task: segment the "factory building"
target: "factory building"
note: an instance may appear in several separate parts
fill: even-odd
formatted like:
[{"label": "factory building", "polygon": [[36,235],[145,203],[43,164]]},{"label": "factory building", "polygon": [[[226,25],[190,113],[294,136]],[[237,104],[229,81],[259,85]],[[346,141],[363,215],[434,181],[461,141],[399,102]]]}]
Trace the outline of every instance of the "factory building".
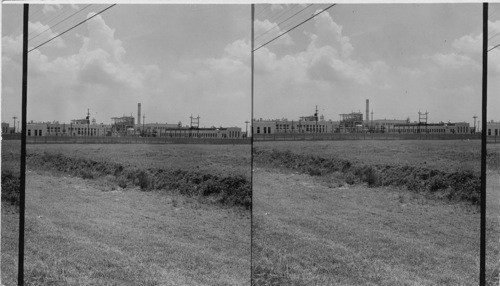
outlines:
[{"label": "factory building", "polygon": [[[71,124],[55,122],[48,122],[34,123],[33,121],[27,124],[27,136],[31,137],[48,136],[116,136],[114,137],[129,136],[158,137],[179,138],[226,138],[233,139],[246,138],[246,134],[242,133],[240,127],[221,127],[199,128],[199,121],[200,117],[191,117],[191,126],[184,126],[179,122],[178,124],[158,123],[146,123],[140,120],[141,112],[141,105],[139,102],[137,114],[138,118],[136,125],[135,117],[131,116],[111,117],[112,122],[110,125],[100,124],[96,124],[95,119],[90,120],[90,113],[88,110],[86,118],[71,120]],[[8,124],[2,124],[2,130],[8,130]]]},{"label": "factory building", "polygon": [[443,134],[471,134],[473,129],[474,128],[470,128],[469,123],[464,122],[450,123],[452,122],[444,123],[443,122],[437,123],[430,123],[428,124],[415,122],[411,123],[408,123],[401,124],[396,124],[386,131],[389,133],[414,133]]},{"label": "factory building", "polygon": [[339,123],[329,120],[330,121],[320,120],[316,121],[308,120],[304,120],[302,118],[296,121],[285,119],[254,119],[252,129],[253,134],[263,134],[286,133],[329,133],[334,132],[338,129]]},{"label": "factory building", "polygon": [[15,132],[14,127],[10,127],[10,124],[5,122],[2,122],[1,125],[2,130],[2,134],[14,134]]},{"label": "factory building", "polygon": [[[92,124],[70,123],[70,124],[55,122],[47,122],[37,123],[31,122],[27,124],[27,136],[31,137],[32,136],[106,136],[111,134],[111,126],[102,124]],[[71,122],[77,122],[76,120]]]},{"label": "factory building", "polygon": [[489,121],[491,122],[487,122],[487,128],[486,132],[487,136],[499,136],[500,134],[500,120],[499,122]]}]

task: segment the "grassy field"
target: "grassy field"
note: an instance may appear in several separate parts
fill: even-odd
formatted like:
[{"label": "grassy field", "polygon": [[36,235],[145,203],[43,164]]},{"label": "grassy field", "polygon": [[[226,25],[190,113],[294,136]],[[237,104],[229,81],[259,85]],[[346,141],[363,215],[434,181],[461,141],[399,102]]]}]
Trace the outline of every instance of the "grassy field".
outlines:
[{"label": "grassy field", "polygon": [[[415,192],[404,186],[384,186],[370,185],[367,180],[356,180],[347,184],[345,176],[327,172],[324,167],[333,161],[347,164],[351,170],[356,166],[399,166],[394,170],[437,170],[449,173],[463,172],[475,174],[479,173],[480,143],[470,141],[336,141],[332,142],[259,142],[254,144],[254,153],[260,154],[254,158],[253,197],[252,268],[253,285],[477,285],[479,274],[479,209],[476,205],[460,200],[435,199],[422,192]],[[487,232],[488,240],[487,273],[489,285],[496,285],[498,281],[499,255],[499,216],[500,212],[498,163],[499,145],[490,145],[488,191],[489,195]],[[307,167],[319,165],[323,168],[312,169]]]},{"label": "grassy field", "polygon": [[145,144],[29,144],[27,147],[27,153],[58,153],[70,157],[83,157],[97,161],[112,162],[118,163],[126,166],[132,166],[143,169],[152,168],[171,169],[194,170],[199,170],[200,172],[221,175],[241,175],[249,178],[251,169],[250,162],[251,156],[250,145],[230,145],[190,144],[186,145],[178,144],[153,144],[149,145]]},{"label": "grassy field", "polygon": [[[355,140],[351,141],[293,141],[259,142],[254,144],[255,149],[270,150],[274,149],[281,150],[288,150],[294,153],[299,154],[315,155],[323,157],[333,156],[340,159],[345,159],[355,163],[359,162],[370,165],[379,164],[404,165],[417,166],[424,166],[428,168],[454,170],[452,171],[465,170],[480,171],[481,149],[481,144],[479,140],[448,140],[444,141],[436,140],[416,141],[408,140],[386,141],[360,140]],[[498,170],[500,167],[500,144],[488,144],[488,168]]]},{"label": "grassy field", "polygon": [[[168,145],[28,145],[28,164],[26,196],[26,256],[25,269],[26,285],[248,285],[250,278],[250,211],[242,207],[217,203],[213,204],[177,190],[170,190],[168,184],[162,185],[165,189],[143,188],[136,177],[128,177],[142,172],[149,174],[179,174],[183,176],[183,186],[196,186],[187,183],[197,174],[214,182],[226,182],[233,177],[250,178],[250,146]],[[19,215],[6,201],[2,204],[2,234],[2,284],[15,285],[17,256],[17,235],[15,227]],[[16,169],[19,152],[13,140],[2,145],[2,168]],[[117,166],[127,183],[122,187],[113,172],[104,176],[109,170],[116,170]],[[156,187],[158,175],[150,178]],[[83,171],[92,168],[90,175]],[[248,162],[246,166],[241,166],[242,162]]]}]

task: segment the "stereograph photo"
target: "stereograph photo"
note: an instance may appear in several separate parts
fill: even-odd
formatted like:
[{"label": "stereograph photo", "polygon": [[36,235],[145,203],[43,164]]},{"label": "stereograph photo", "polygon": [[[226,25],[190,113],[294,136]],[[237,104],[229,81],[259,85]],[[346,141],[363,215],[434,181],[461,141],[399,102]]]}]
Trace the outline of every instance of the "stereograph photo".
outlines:
[{"label": "stereograph photo", "polygon": [[499,285],[500,272],[500,3],[489,3],[366,3],[276,3],[228,2],[201,4],[187,1],[175,3],[145,2],[29,2],[2,2],[1,157],[1,285],[467,285]]}]

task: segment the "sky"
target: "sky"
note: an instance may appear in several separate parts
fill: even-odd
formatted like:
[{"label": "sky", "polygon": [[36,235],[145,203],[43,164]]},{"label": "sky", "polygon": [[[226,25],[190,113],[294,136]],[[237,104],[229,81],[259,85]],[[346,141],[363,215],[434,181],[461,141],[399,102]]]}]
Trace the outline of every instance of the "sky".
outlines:
[{"label": "sky", "polygon": [[[29,53],[28,68],[28,121],[51,121],[68,122],[73,119],[84,118],[88,110],[97,123],[111,124],[111,118],[126,115],[137,116],[137,103],[141,103],[146,123],[169,123],[189,125],[191,116],[200,116],[200,126],[237,126],[245,129],[245,121],[251,120],[250,79],[250,55],[249,48],[251,25],[251,11],[249,5],[138,5],[125,4],[117,5],[52,41]],[[12,116],[21,116],[22,36],[22,5],[3,4],[2,14],[2,121],[13,124]],[[38,5],[30,5],[29,46],[34,47],[80,21],[91,16],[110,5]],[[57,25],[66,17],[70,18]]]},{"label": "sky", "polygon": [[[318,15],[309,21],[274,41],[255,51],[255,71],[254,118],[298,120],[299,116],[313,115],[316,105],[326,119],[339,120],[339,113],[361,112],[365,115],[365,103],[368,98],[374,119],[402,119],[419,120],[418,112],[428,112],[428,122],[455,122],[464,121],[473,124],[473,115],[481,118],[482,76],[482,4],[339,4]],[[329,5],[300,6],[290,5],[263,5],[256,5],[255,49],[309,16],[324,9]],[[488,120],[500,120],[500,47],[489,52],[488,81]],[[490,4],[489,35],[492,47],[500,41],[500,4]],[[288,20],[283,20],[302,9],[307,9]],[[269,30],[274,24],[285,21],[280,27]]]},{"label": "sky", "polygon": [[[465,121],[473,124],[473,115],[481,116],[481,88],[482,4],[339,4],[254,52],[254,118],[287,118],[294,121],[301,116],[312,115],[316,106],[326,119],[338,120],[341,113],[365,112],[365,100],[369,99],[374,119],[403,119],[418,120],[418,113],[427,111],[429,122]],[[245,129],[245,121],[251,120],[251,20],[250,5],[210,5],[124,4],[117,5],[41,47],[29,52],[28,95],[28,120],[68,122],[85,116],[88,108],[98,123],[111,124],[111,117],[137,114],[137,103],[141,103],[146,122],[176,123],[189,124],[189,117],[200,115],[200,126],[238,126]],[[21,116],[21,77],[22,5],[2,4],[2,121],[12,124],[12,116]],[[108,5],[37,5],[30,7],[30,46],[34,47],[81,20],[90,17]],[[256,4],[255,9],[255,49],[328,5],[322,4],[309,6],[305,3],[299,5],[277,4]],[[500,120],[500,47],[489,52],[488,79],[488,120]],[[500,43],[500,3],[490,4],[489,38],[492,46]],[[76,14],[60,24],[54,25],[72,13]]]}]

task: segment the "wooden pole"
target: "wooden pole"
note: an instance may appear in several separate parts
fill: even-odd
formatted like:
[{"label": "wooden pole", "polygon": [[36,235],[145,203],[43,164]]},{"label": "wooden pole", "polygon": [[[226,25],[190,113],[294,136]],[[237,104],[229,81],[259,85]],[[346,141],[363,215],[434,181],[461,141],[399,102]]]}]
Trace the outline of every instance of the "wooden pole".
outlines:
[{"label": "wooden pole", "polygon": [[483,3],[483,38],[482,83],[482,121],[481,146],[481,205],[480,250],[480,286],[486,286],[486,158],[487,152],[486,148],[487,114],[487,73],[488,63],[487,59],[488,39],[488,3]]},{"label": "wooden pole", "polygon": [[29,10],[29,4],[24,4],[23,19],[23,31],[22,72],[22,111],[21,122],[22,126],[21,135],[21,146],[20,179],[20,199],[19,203],[20,207],[19,219],[19,240],[18,263],[18,285],[24,285],[24,238],[25,230],[24,232],[25,224],[25,196],[26,174],[26,153],[27,107],[27,76],[28,68],[27,70],[28,58],[28,32]]}]

